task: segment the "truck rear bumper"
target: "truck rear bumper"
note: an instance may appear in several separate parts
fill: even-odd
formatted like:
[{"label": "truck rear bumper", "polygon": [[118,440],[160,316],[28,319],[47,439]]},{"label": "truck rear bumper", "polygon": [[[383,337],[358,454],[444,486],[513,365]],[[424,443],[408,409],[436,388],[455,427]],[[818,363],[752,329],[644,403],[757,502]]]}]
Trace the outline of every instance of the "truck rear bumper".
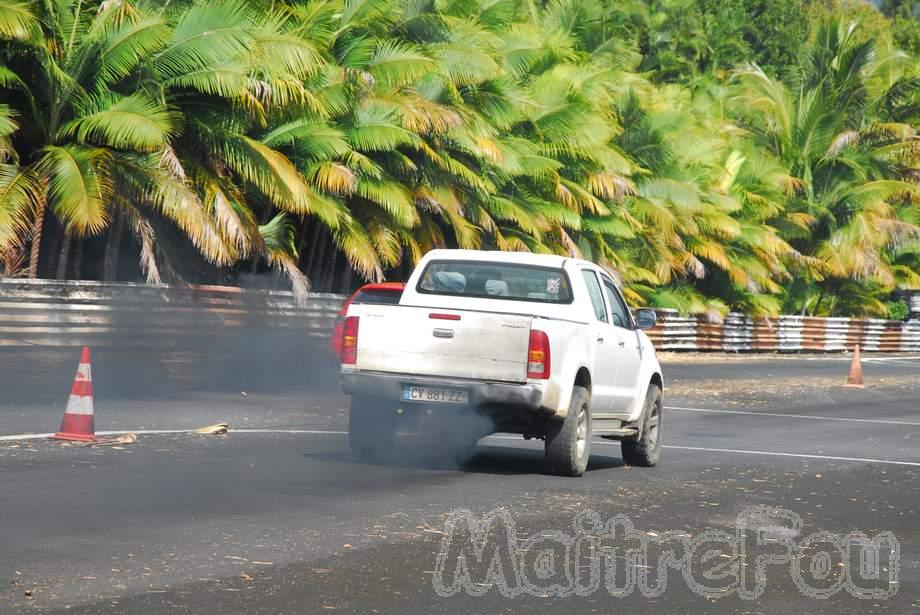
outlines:
[{"label": "truck rear bumper", "polygon": [[344,392],[351,395],[363,395],[376,396],[396,401],[403,400],[403,391],[406,386],[421,386],[440,387],[468,391],[471,406],[505,405],[536,410],[544,409],[544,392],[541,385],[529,383],[523,384],[480,382],[457,379],[403,375],[374,372],[355,372],[343,371],[340,376]]}]

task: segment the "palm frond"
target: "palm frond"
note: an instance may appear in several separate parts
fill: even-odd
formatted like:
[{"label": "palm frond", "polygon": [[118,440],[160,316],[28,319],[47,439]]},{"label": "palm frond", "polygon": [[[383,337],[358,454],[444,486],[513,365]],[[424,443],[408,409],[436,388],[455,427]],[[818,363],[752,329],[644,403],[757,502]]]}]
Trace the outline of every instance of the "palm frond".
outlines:
[{"label": "palm frond", "polygon": [[102,145],[114,148],[143,152],[151,152],[161,150],[179,129],[180,116],[175,112],[165,108],[142,93],[138,93],[129,97],[104,99],[96,102],[97,110],[92,110],[64,125],[61,130],[62,136],[73,136],[79,143]]},{"label": "palm frond", "polygon": [[329,160],[347,154],[351,149],[345,138],[345,134],[339,128],[330,125],[323,121],[312,118],[303,118],[279,125],[264,136],[260,141],[269,147],[278,148],[284,146],[290,147],[296,152],[298,157],[305,160]]},{"label": "palm frond", "polygon": [[164,79],[171,79],[227,63],[253,47],[256,25],[253,21],[249,4],[243,0],[228,0],[218,3],[196,3],[183,13],[164,48],[153,55],[153,66]]},{"label": "palm frond", "polygon": [[377,82],[392,87],[404,86],[416,83],[421,78],[435,69],[436,65],[434,61],[412,46],[394,39],[384,41],[378,45],[368,65],[367,69]]},{"label": "palm frond", "polygon": [[236,134],[226,135],[222,143],[223,155],[229,166],[244,179],[250,182],[276,206],[284,211],[297,214],[315,214],[328,225],[333,227],[338,223],[339,209],[326,199],[314,192],[301,174],[286,156],[276,150],[248,136]]},{"label": "palm frond", "polygon": [[350,264],[365,280],[377,282],[383,279],[383,270],[374,245],[370,240],[361,222],[349,215],[344,218],[334,233],[335,241],[345,254]]},{"label": "palm frond", "polygon": [[151,55],[162,49],[169,39],[171,32],[169,26],[161,16],[147,15],[137,20],[107,21],[103,30],[97,35],[98,41],[91,51],[95,52],[94,68],[99,78],[97,87],[111,85],[126,77]]},{"label": "palm frond", "polygon": [[398,124],[394,115],[385,109],[372,107],[358,112],[355,124],[348,133],[347,138],[353,148],[364,151],[383,151],[392,150],[402,145],[412,145],[418,140],[418,136]]},{"label": "palm frond", "polygon": [[317,74],[325,64],[322,52],[310,38],[300,35],[296,29],[291,28],[297,24],[291,22],[289,14],[284,10],[265,11],[258,20],[258,26],[254,34],[255,39],[249,55],[250,63],[258,69],[273,75],[284,74],[300,80],[305,80]]},{"label": "palm frond", "polygon": [[191,70],[184,71],[171,77],[166,77],[162,79],[164,87],[172,89],[190,89],[205,95],[216,96],[229,99],[242,99],[246,94],[250,84],[249,69],[245,64],[237,60],[230,59],[223,62],[201,66]]},{"label": "palm frond", "polygon": [[55,213],[79,235],[100,233],[110,221],[110,205],[112,190],[110,171],[111,154],[106,149],[75,145],[49,146],[38,163],[38,170],[48,182],[48,202]]},{"label": "palm frond", "polygon": [[325,161],[316,163],[308,169],[307,176],[313,185],[325,192],[343,196],[353,194],[356,189],[358,179],[354,171],[342,164]]},{"label": "palm frond", "polygon": [[205,259],[217,265],[228,265],[233,262],[237,255],[233,247],[228,244],[218,225],[198,195],[183,182],[176,180],[160,169],[136,168],[137,175],[143,176],[140,182],[145,188],[144,197],[149,206],[179,227]]},{"label": "palm frond", "polygon": [[26,236],[28,232],[28,224],[32,217],[30,212],[34,212],[41,197],[41,186],[33,168],[4,164],[0,164],[0,252],[4,251],[20,237]]},{"label": "palm frond", "polygon": [[0,0],[0,37],[7,38],[18,38],[23,39],[28,37],[33,30],[38,24],[38,18],[32,10],[31,3],[14,0]]},{"label": "palm frond", "polygon": [[385,179],[361,178],[358,182],[356,194],[365,199],[381,206],[384,210],[404,227],[413,227],[419,222],[419,216],[410,194],[402,184],[396,181]]},{"label": "palm frond", "polygon": [[270,266],[289,279],[292,285],[292,291],[298,305],[305,305],[310,288],[309,280],[298,268],[294,244],[295,232],[286,215],[282,213],[272,218],[269,222],[258,227],[264,248],[264,255]]}]

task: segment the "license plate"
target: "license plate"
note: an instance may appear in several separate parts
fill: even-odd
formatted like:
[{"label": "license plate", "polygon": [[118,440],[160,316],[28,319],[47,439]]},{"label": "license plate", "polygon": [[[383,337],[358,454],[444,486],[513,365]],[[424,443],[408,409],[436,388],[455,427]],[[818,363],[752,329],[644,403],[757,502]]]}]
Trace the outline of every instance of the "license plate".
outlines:
[{"label": "license plate", "polygon": [[431,403],[465,404],[469,404],[469,395],[468,391],[435,387],[411,386],[404,386],[403,393],[403,400]]}]

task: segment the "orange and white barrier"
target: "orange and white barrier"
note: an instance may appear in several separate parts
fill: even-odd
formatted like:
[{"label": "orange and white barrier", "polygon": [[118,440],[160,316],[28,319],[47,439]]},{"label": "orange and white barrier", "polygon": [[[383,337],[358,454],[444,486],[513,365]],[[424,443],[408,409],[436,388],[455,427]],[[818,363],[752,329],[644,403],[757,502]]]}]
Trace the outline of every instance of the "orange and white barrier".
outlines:
[{"label": "orange and white barrier", "polygon": [[684,351],[775,352],[847,352],[859,344],[862,350],[880,352],[920,352],[920,321],[904,322],[878,319],[828,318],[789,315],[769,318],[754,318],[731,312],[721,322],[702,315],[681,315],[673,310],[658,310],[658,324],[647,333],[660,351]]}]

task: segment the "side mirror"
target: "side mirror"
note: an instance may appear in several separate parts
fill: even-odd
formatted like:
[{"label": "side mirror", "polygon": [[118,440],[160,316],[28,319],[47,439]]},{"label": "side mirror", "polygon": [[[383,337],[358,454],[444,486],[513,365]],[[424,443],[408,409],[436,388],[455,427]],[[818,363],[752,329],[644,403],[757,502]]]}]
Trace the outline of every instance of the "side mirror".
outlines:
[{"label": "side mirror", "polygon": [[648,308],[641,308],[636,310],[636,321],[638,329],[649,329],[655,326],[657,319],[657,315],[654,309]]}]

